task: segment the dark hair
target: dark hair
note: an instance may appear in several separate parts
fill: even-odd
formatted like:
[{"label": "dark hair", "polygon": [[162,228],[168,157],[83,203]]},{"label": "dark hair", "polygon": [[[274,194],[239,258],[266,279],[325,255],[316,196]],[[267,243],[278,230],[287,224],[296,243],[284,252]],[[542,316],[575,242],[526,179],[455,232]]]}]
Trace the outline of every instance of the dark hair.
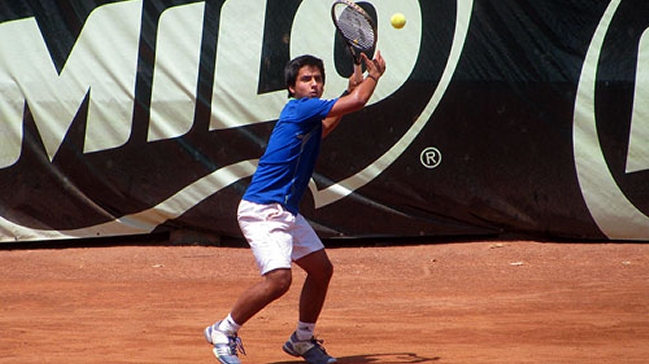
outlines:
[{"label": "dark hair", "polygon": [[325,72],[323,62],[322,60],[316,57],[309,55],[303,55],[293,59],[287,63],[284,70],[285,82],[286,87],[288,91],[288,97],[292,97],[293,95],[289,89],[289,86],[295,86],[296,80],[300,69],[305,66],[313,66],[318,67],[322,75],[323,85],[325,81]]}]

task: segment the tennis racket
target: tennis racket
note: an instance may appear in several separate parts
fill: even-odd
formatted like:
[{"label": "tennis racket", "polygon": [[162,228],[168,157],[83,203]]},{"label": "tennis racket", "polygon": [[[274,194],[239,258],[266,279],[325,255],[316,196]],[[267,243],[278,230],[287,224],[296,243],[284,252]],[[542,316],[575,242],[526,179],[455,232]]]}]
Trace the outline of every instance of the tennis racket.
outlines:
[{"label": "tennis racket", "polygon": [[347,45],[354,62],[354,76],[358,82],[363,81],[360,52],[367,52],[372,51],[375,47],[377,39],[377,31],[374,22],[364,9],[352,1],[346,0],[336,0],[332,6],[331,13],[333,22],[338,32]]}]

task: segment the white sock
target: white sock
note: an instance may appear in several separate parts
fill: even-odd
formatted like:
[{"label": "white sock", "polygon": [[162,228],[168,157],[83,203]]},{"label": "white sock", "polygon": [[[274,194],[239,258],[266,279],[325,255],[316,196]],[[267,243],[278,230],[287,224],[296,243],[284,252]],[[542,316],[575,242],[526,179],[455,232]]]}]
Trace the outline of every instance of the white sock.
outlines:
[{"label": "white sock", "polygon": [[296,336],[299,341],[301,341],[310,340],[314,335],[315,325],[317,324],[313,323],[307,323],[299,321],[298,322],[298,323],[296,331]]},{"label": "white sock", "polygon": [[229,335],[233,335],[237,333],[241,327],[241,325],[237,324],[231,316],[231,314],[228,314],[228,315],[225,319],[220,322],[217,328],[220,331],[225,333]]}]

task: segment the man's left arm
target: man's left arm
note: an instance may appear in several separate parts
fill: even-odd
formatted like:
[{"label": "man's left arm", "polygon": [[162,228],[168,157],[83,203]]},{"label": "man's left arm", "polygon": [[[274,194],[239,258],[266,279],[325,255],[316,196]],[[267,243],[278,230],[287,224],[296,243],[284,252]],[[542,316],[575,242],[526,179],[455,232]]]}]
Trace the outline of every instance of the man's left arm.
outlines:
[{"label": "man's left arm", "polygon": [[[338,115],[340,116],[336,116],[325,118],[322,123],[323,127],[322,136],[323,139],[336,128],[342,119],[342,115]],[[363,78],[361,71],[357,70],[355,64],[355,72],[349,77],[348,82],[348,86],[343,95],[343,96],[348,94],[352,92],[355,87],[362,82]]]},{"label": "man's left arm", "polygon": [[325,118],[322,122],[322,138],[324,138],[336,128],[340,122],[342,118],[342,115],[338,116]]}]

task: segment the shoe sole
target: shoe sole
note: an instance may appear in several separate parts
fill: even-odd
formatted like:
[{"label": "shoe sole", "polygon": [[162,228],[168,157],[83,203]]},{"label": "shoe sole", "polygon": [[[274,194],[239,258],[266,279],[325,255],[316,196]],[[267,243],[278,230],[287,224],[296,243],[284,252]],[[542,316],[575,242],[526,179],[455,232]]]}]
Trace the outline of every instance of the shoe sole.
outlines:
[{"label": "shoe sole", "polygon": [[282,348],[284,352],[292,356],[296,357],[300,357],[301,355],[294,352],[285,344],[284,344]]}]

